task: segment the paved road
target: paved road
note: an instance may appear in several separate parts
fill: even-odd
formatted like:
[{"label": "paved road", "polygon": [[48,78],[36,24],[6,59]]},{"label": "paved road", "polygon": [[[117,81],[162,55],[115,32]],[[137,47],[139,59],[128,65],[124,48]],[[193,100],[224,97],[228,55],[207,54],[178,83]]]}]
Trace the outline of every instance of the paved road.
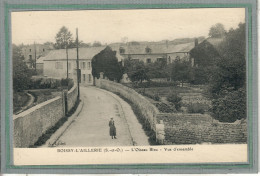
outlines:
[{"label": "paved road", "polygon": [[[148,141],[148,137],[145,135],[132,110],[128,104],[116,95],[104,90],[99,89],[94,87],[81,87],[81,98],[84,102],[84,105],[80,114],[59,139],[60,142],[65,143],[65,146],[81,147],[82,146],[130,146],[137,141],[142,141],[138,145],[149,145]],[[117,131],[117,139],[112,139],[109,135],[109,128],[108,124],[111,117],[115,118],[114,119]]]}]

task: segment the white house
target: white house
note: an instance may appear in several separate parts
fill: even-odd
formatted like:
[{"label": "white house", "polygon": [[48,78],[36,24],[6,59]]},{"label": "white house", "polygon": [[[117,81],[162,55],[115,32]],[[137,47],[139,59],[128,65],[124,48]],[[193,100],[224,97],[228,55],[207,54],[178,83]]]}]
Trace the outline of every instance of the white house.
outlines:
[{"label": "white house", "polygon": [[[43,66],[43,75],[48,77],[59,78],[66,78],[67,76],[67,61],[66,50],[64,49],[61,49],[57,50],[52,50],[44,57]],[[92,58],[103,50],[105,49],[105,45],[100,47],[80,48],[79,49],[79,67],[81,70],[81,84],[93,84],[93,80],[91,62]],[[76,71],[77,67],[77,63],[76,61],[77,57],[77,53],[76,48],[72,48],[74,49],[68,49],[68,68],[69,78],[71,78],[75,80],[77,79],[77,73]]]}]

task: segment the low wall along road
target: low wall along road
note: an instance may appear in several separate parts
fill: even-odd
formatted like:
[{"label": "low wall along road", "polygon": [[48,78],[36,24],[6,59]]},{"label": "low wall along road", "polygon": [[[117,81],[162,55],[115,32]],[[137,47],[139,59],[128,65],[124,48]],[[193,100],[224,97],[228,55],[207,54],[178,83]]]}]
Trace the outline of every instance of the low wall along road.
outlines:
[{"label": "low wall along road", "polygon": [[247,124],[246,120],[242,120],[231,123],[222,123],[218,121],[213,119],[210,115],[206,114],[173,113],[159,113],[157,108],[141,95],[132,89],[117,83],[103,79],[97,79],[96,82],[96,86],[105,89],[114,93],[119,94],[128,100],[135,105],[139,109],[142,114],[142,116],[148,120],[152,130],[156,133],[157,142],[161,144],[166,144],[170,145],[177,144],[190,144],[213,143],[247,143]]},{"label": "low wall along road", "polygon": [[[14,147],[23,147],[25,148],[33,145],[38,139],[41,136],[49,129],[55,125],[61,118],[65,117],[65,97],[57,97],[50,100],[46,101],[31,108],[17,115],[13,115],[14,135]],[[67,98],[68,104],[68,112],[72,109],[75,104],[77,100],[77,87],[75,84],[68,93]]]}]

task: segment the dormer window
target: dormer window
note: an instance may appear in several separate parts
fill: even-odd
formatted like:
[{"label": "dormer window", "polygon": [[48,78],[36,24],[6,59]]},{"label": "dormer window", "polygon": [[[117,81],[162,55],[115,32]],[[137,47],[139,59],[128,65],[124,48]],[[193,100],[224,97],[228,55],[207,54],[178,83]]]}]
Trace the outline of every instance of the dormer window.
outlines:
[{"label": "dormer window", "polygon": [[125,49],[122,47],[121,46],[119,50],[120,54],[124,54],[125,53]]},{"label": "dormer window", "polygon": [[147,53],[151,53],[151,49],[148,47],[147,46],[145,50],[146,52]]}]

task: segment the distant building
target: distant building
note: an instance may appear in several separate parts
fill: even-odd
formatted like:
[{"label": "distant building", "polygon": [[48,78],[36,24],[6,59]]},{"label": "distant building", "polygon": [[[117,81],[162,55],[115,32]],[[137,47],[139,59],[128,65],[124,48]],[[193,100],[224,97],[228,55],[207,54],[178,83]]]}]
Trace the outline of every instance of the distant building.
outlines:
[{"label": "distant building", "polygon": [[180,59],[185,60],[183,59],[189,60],[190,58],[190,50],[194,48],[196,42],[193,42],[181,44],[170,44],[169,45],[167,41],[165,43],[155,44],[148,44],[150,43],[144,44],[145,43],[133,45],[129,44],[122,45],[118,47],[118,45],[114,45],[111,47],[115,50],[117,50],[124,59],[130,59],[142,61],[145,63],[153,63],[156,61],[163,61],[167,63],[171,63],[176,59]]},{"label": "distant building", "polygon": [[212,64],[220,57],[219,52],[219,47],[224,38],[213,38],[211,37],[204,40],[193,48],[190,52],[190,56],[192,61],[192,65],[196,67],[200,67],[198,66],[204,67],[208,66]]},{"label": "distant building", "polygon": [[30,44],[32,45],[27,45],[22,48],[22,53],[24,57],[24,60],[28,68],[35,68],[35,61],[41,57],[42,56],[46,55],[49,51],[53,49],[53,47],[49,45],[37,44]]}]

